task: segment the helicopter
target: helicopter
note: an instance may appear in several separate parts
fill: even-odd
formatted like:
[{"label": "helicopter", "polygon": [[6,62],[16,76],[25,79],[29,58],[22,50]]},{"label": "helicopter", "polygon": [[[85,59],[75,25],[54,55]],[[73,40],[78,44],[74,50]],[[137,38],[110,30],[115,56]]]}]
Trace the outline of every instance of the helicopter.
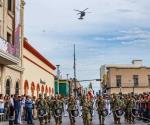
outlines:
[{"label": "helicopter", "polygon": [[90,12],[86,12],[86,10],[90,9],[88,8],[87,8],[82,11],[74,9],[74,11],[80,12],[76,14],[79,15],[80,13],[80,17],[77,19],[81,20],[85,18],[83,18],[86,14],[87,13],[92,13]]}]

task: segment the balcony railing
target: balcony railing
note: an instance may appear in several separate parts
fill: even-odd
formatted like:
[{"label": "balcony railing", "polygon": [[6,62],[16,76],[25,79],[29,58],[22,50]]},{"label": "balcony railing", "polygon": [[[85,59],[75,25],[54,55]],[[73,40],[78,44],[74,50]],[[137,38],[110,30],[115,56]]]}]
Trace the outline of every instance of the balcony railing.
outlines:
[{"label": "balcony railing", "polygon": [[6,53],[9,54],[14,55],[12,56],[18,57],[17,51],[17,47],[11,44],[2,38],[0,36],[0,50],[1,50]]}]

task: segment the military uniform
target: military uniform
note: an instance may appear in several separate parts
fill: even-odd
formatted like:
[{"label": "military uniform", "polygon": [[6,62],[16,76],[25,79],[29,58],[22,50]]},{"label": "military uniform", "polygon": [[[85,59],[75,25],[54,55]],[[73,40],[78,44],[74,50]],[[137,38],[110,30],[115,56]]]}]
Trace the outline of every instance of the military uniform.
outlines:
[{"label": "military uniform", "polygon": [[72,116],[71,112],[76,110],[76,106],[77,106],[76,100],[72,97],[68,100],[68,110],[69,114],[70,122],[71,125],[75,123],[75,118],[73,117]]},{"label": "military uniform", "polygon": [[100,125],[104,125],[104,122],[105,118],[103,112],[104,108],[105,110],[106,103],[105,105],[105,101],[100,95],[100,99],[99,97],[96,103],[97,109],[98,112]]},{"label": "military uniform", "polygon": [[40,110],[43,109],[46,113],[47,109],[47,104],[45,100],[46,99],[43,99],[41,94],[40,93],[39,98],[36,102],[37,109],[37,113],[40,123],[40,125],[45,125],[44,118],[40,117]]},{"label": "military uniform", "polygon": [[51,105],[52,107],[51,102],[51,100],[48,96],[47,100],[48,110],[47,109],[48,113],[48,122],[50,122],[51,118]]},{"label": "military uniform", "polygon": [[114,120],[114,124],[121,124],[120,119],[120,117],[117,117],[116,112],[117,109],[120,108],[123,110],[124,108],[124,102],[118,98],[116,97],[115,96],[112,102],[112,108]]},{"label": "military uniform", "polygon": [[132,97],[129,97],[128,101],[127,99],[127,117],[129,124],[136,122],[134,120],[134,116],[132,114],[132,109],[133,109],[135,105],[135,101]]},{"label": "military uniform", "polygon": [[[47,95],[45,93],[44,98],[44,99],[46,103],[45,107],[48,114],[49,114],[49,107],[48,103],[49,101]],[[45,124],[49,123],[48,122],[48,116],[47,114],[44,118],[45,120]]]},{"label": "military uniform", "polygon": [[56,116],[55,111],[58,109],[60,109],[62,113],[63,109],[63,105],[61,100],[56,97],[55,96],[55,100],[53,102],[52,106],[52,110],[56,124],[57,125],[57,124],[61,124],[62,122],[62,116]]},{"label": "military uniform", "polygon": [[91,104],[90,99],[87,99],[87,97],[84,101],[82,109],[82,113],[83,123],[85,125],[90,125],[91,123],[91,117],[90,108]]},{"label": "military uniform", "polygon": [[128,118],[127,107],[128,100],[128,96],[127,95],[123,98],[125,99],[123,100],[125,105],[124,109],[125,113],[124,118],[125,122],[128,122]]}]

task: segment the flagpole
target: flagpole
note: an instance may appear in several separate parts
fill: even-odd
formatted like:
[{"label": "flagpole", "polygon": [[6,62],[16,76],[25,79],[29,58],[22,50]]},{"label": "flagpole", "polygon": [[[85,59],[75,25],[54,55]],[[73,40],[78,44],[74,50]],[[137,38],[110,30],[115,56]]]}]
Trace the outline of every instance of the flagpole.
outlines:
[{"label": "flagpole", "polygon": [[76,78],[76,52],[75,43],[74,46],[74,68],[73,66],[74,70],[74,80],[75,90],[74,88],[75,97],[77,97],[77,91]]}]

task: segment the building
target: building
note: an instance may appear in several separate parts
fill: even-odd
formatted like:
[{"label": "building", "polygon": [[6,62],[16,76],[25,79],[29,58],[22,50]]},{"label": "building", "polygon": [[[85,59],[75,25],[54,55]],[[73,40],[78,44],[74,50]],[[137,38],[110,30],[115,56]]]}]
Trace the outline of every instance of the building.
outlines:
[{"label": "building", "polygon": [[[69,80],[63,79],[59,79],[59,89],[58,86],[58,80],[56,77],[55,82],[55,94],[59,94],[58,93],[64,96],[75,95],[75,89],[74,80],[72,79],[67,79]],[[77,89],[78,96],[79,94],[80,96],[83,92],[83,88],[79,81],[76,81]]]},{"label": "building", "polygon": [[22,59],[21,61],[22,56],[23,30],[23,23],[24,1],[22,0],[0,0],[0,93],[5,94],[3,95],[8,94],[8,95],[16,93],[22,94],[21,87],[23,69],[22,66]]},{"label": "building", "polygon": [[[110,94],[115,93],[132,93],[130,92],[137,93],[141,93],[150,91],[150,67],[147,67],[143,65],[142,60],[134,60],[133,59],[132,64],[123,65],[125,64],[123,64],[105,65],[101,66],[101,82],[103,89],[103,91],[108,90],[106,91]],[[106,89],[107,87],[109,89]]]},{"label": "building", "polygon": [[27,39],[24,39],[23,59],[23,65],[24,69],[23,78],[23,93],[26,95],[30,95],[38,97],[39,94],[47,94],[48,96],[50,95],[54,95],[54,91],[55,75],[55,71],[56,67],[49,61],[43,56],[34,48],[30,45]]},{"label": "building", "polygon": [[[69,96],[69,81],[65,79],[60,79],[59,82],[59,94],[62,94],[60,95],[67,97],[65,96]],[[58,81],[56,78],[55,83],[55,94],[58,94]]]}]

